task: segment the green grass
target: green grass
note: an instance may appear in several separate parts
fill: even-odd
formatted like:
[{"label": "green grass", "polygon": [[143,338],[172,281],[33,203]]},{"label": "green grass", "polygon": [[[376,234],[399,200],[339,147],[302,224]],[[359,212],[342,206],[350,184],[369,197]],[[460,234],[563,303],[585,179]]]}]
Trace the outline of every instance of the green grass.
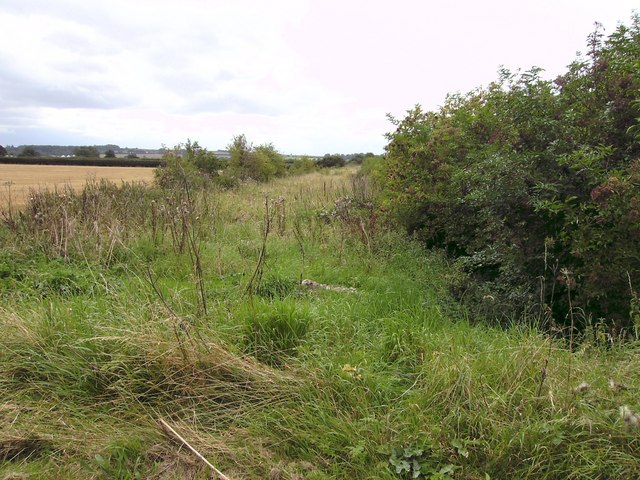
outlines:
[{"label": "green grass", "polygon": [[[532,327],[495,328],[475,322],[447,298],[447,282],[453,273],[444,260],[359,210],[327,219],[336,199],[355,194],[346,173],[314,174],[199,196],[188,229],[197,234],[208,310],[202,308],[196,273],[188,247],[180,254],[169,217],[157,218],[155,237],[149,214],[129,223],[115,213],[93,212],[104,223],[92,230],[70,206],[66,258],[57,256],[40,242],[49,234],[41,229],[30,242],[28,217],[23,230],[3,227],[0,275],[0,478],[51,479],[101,478],[134,479],[209,478],[207,466],[162,432],[157,420],[164,419],[210,461],[231,478],[334,479],[458,478],[628,479],[640,476],[640,432],[620,419],[620,406],[638,411],[640,349],[636,343],[613,344],[585,338],[573,354],[561,340],[552,340]],[[272,199],[284,198],[284,208],[273,219],[262,276],[252,295],[247,289],[262,246],[265,192]],[[355,292],[303,287],[302,277],[330,286],[355,288]],[[625,384],[625,389],[610,389],[609,379]],[[591,386],[582,392],[573,391],[584,380]],[[145,205],[138,191],[135,202]]]}]

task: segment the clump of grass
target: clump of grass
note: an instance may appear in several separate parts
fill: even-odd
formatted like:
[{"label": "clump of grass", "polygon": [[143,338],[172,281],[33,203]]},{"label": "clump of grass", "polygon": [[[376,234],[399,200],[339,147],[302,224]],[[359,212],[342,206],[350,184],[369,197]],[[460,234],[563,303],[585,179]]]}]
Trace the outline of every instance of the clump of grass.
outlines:
[{"label": "clump of grass", "polygon": [[245,350],[253,354],[260,362],[276,367],[282,367],[290,357],[295,356],[296,350],[303,340],[309,328],[310,322],[309,313],[291,301],[284,300],[271,303],[255,303],[247,309],[245,315],[244,334]]},{"label": "clump of grass", "polygon": [[300,286],[298,281],[294,279],[275,275],[269,275],[267,278],[263,279],[256,289],[256,294],[261,297],[272,300],[275,299],[282,299],[290,296],[294,296],[300,292]]}]

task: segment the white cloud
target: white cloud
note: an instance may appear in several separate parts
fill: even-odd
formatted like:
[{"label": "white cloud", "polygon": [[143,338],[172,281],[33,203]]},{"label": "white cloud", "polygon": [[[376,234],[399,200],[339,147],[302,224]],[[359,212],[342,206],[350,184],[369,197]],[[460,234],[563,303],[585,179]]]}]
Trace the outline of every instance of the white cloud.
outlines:
[{"label": "white cloud", "polygon": [[384,113],[400,114],[417,102],[433,109],[449,91],[466,91],[493,80],[500,63],[512,68],[539,65],[554,75],[573,59],[575,51],[582,48],[594,20],[602,20],[611,32],[617,21],[629,18],[633,2],[622,0],[605,4],[594,0],[515,2],[503,0],[444,2],[357,0],[277,0],[266,2],[255,0],[191,0],[175,1],[123,0],[4,0],[0,12],[4,40],[0,45],[0,145],[36,132],[41,139],[51,132],[50,144],[58,138],[77,138],[76,144],[94,142],[149,146],[177,143],[189,137],[213,149],[226,145],[234,134],[244,132],[257,143],[272,141],[284,151],[314,153],[382,150],[384,132],[389,129]]}]

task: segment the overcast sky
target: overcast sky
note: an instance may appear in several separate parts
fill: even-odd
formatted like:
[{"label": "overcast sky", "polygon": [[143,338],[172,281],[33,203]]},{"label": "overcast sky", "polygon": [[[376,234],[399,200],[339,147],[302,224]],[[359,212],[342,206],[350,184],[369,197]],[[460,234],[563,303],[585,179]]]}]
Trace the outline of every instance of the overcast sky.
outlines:
[{"label": "overcast sky", "polygon": [[637,0],[441,0],[171,0],[0,0],[0,145],[43,144],[86,145],[112,143],[122,146],[156,148],[175,145],[189,138],[210,149],[224,148],[234,135],[243,133],[255,144],[271,142],[283,153],[314,154],[383,151],[384,133],[392,129],[385,113],[400,116],[418,102],[430,110],[440,105],[448,92],[465,92],[494,80],[501,64],[513,70],[540,66],[549,79],[563,72],[579,51],[586,51],[586,39],[596,21],[603,23],[607,35],[621,22],[628,24]]}]

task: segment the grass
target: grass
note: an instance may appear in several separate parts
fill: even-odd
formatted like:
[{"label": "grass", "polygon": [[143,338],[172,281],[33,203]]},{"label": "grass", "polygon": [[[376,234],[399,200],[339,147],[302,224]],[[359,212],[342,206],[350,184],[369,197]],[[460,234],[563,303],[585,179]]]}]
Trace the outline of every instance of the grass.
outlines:
[{"label": "grass", "polygon": [[[447,298],[447,279],[453,274],[446,261],[396,232],[367,207],[368,194],[349,178],[353,171],[341,170],[278,180],[266,185],[246,184],[235,190],[198,193],[185,214],[182,199],[129,187],[116,190],[106,184],[93,184],[86,192],[68,192],[64,203],[48,196],[28,205],[16,224],[5,223],[0,232],[0,297],[0,478],[107,478],[130,479],[210,478],[207,466],[163,433],[157,420],[164,419],[213,464],[231,478],[313,479],[418,478],[458,479],[515,478],[628,479],[640,476],[640,432],[619,416],[621,405],[638,412],[638,345],[602,343],[598,336],[583,339],[572,354],[564,343],[522,324],[500,329],[476,323]],[[194,253],[200,256],[208,310],[203,312]],[[264,246],[267,254],[255,289],[246,289]],[[310,289],[299,283],[302,278],[350,290]],[[52,249],[48,241],[55,227],[66,242],[66,248]],[[272,203],[270,228],[264,244],[265,198]],[[196,240],[197,252],[187,245],[179,251],[183,231]],[[590,387],[576,389],[585,380]]]}]

